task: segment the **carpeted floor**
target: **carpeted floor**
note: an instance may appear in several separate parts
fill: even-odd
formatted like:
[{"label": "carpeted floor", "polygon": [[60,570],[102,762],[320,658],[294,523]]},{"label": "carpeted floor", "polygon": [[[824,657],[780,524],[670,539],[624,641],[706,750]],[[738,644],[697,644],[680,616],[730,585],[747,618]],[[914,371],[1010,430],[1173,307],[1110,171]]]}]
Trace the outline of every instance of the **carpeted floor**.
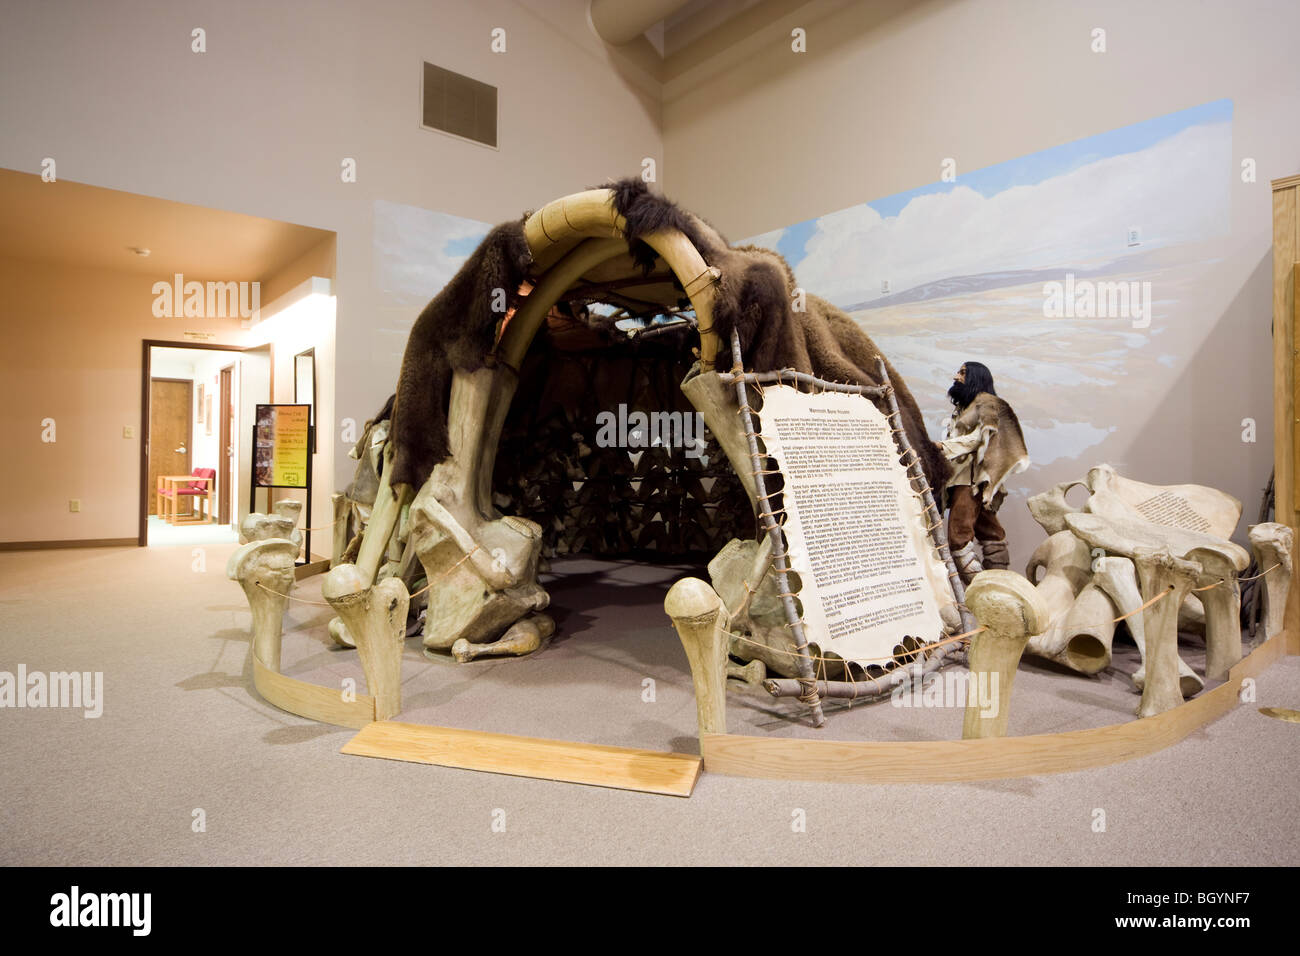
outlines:
[{"label": "carpeted floor", "polygon": [[[1169,750],[1112,767],[1070,774],[968,784],[862,786],[762,781],[705,774],[688,800],[339,755],[353,731],[312,723],[269,707],[252,691],[247,634],[250,616],[240,588],[223,576],[231,545],[0,553],[0,671],[103,671],[105,701],[98,720],[69,709],[0,709],[0,864],[822,864],[1300,864],[1300,832],[1293,820],[1300,775],[1300,726],[1262,717],[1257,706],[1300,707],[1300,657],[1282,659],[1258,680],[1258,698]],[[403,668],[405,721],[695,753],[695,713],[688,664],[661,606],[667,585],[686,569],[572,559],[546,580],[560,631],[554,643],[533,658],[458,665],[424,658],[417,638],[408,642]],[[1115,723],[1130,716],[1138,701],[1123,673],[1136,666],[1131,647],[1117,651],[1116,671],[1089,680],[1028,661],[1017,676],[1011,730],[1023,734]],[[825,730],[809,728],[798,707],[750,692],[729,696],[730,730],[739,733],[881,739],[939,739],[960,736],[958,708],[834,707]],[[336,649],[323,634],[329,608],[295,603],[285,618],[284,672],[325,685],[362,675],[354,652]],[[319,577],[296,586],[295,595],[319,602]],[[1199,670],[1199,648],[1188,644],[1183,657]],[[1104,812],[1105,832],[1093,831],[1098,809]],[[790,826],[802,809],[807,832]]]},{"label": "carpeted floor", "polygon": [[147,542],[150,547],[171,547],[185,545],[201,545],[238,542],[238,534],[232,526],[213,523],[180,524],[174,525],[153,515],[148,517],[147,530]]}]

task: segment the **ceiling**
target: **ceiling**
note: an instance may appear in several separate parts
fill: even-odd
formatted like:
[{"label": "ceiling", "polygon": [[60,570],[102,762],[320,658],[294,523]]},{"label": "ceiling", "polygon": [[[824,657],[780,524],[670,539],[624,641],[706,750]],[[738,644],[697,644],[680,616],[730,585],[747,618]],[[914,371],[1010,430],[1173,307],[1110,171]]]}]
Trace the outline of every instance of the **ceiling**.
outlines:
[{"label": "ceiling", "polygon": [[[269,277],[334,233],[317,229],[66,181],[44,182],[39,175],[0,169],[0,257],[75,264],[87,267],[153,275],[180,272],[202,277],[247,276],[260,280]],[[151,250],[147,257],[134,253],[133,247]]]},{"label": "ceiling", "polygon": [[691,0],[662,21],[662,46],[658,49],[662,56],[669,57],[679,52],[704,36],[738,17],[747,10],[758,5],[763,0]]}]

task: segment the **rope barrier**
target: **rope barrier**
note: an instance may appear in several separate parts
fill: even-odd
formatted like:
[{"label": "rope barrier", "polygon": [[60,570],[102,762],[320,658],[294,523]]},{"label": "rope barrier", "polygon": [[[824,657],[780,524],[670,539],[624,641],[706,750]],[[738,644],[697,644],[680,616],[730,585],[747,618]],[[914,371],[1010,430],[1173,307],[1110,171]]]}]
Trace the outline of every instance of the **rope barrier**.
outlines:
[{"label": "rope barrier", "polygon": [[[426,583],[424,587],[409,594],[408,598],[412,599],[428,591],[434,583],[453,572],[476,552],[481,550],[481,546],[477,545],[450,567]],[[266,586],[259,581],[255,581],[255,585],[263,590],[294,602],[315,606],[332,607],[328,602],[317,602],[296,597],[291,594],[277,591]]]},{"label": "rope barrier", "polygon": [[327,525],[298,529],[304,532],[309,532],[320,531],[332,528],[349,517],[349,514],[346,512]]},{"label": "rope barrier", "polygon": [[[804,653],[798,654],[757,641],[723,627],[719,624],[719,632],[742,643],[764,648],[773,653],[794,657],[806,656],[810,660],[821,665],[827,662],[843,664],[856,664],[861,667],[879,666],[878,660],[867,663],[840,656],[829,657]],[[916,649],[888,655],[888,659],[901,660],[911,660],[926,652],[945,646],[958,643],[968,643],[968,639],[988,629],[983,625],[973,630],[950,636],[938,641],[921,644]],[[1153,597],[1138,607],[1105,623],[1119,623],[1144,611],[1176,591],[1171,585],[1167,590]],[[736,614],[723,606],[727,620],[731,620]],[[751,595],[755,593],[746,579],[744,586]],[[1222,581],[1198,590],[1208,590],[1226,582]],[[1261,577],[1281,565],[1275,565],[1267,571],[1252,577]],[[809,643],[795,650],[805,651]],[[850,681],[857,682],[849,669]],[[970,610],[954,603],[955,608]],[[1090,626],[1104,627],[1104,623]],[[1050,628],[1042,633],[1050,632]]]}]

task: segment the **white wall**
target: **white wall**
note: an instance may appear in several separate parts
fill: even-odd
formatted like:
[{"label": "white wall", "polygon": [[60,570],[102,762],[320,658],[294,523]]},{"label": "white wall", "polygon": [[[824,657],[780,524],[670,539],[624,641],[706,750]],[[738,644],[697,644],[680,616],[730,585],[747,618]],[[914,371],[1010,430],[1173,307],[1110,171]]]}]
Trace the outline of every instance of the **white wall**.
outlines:
[{"label": "white wall", "polygon": [[[220,446],[220,370],[232,364],[236,365],[236,380],[240,353],[201,349],[180,349],[154,348],[151,363],[151,376],[158,378],[186,378],[193,382],[191,417],[191,467],[208,467],[216,469],[220,478],[222,457]],[[203,404],[207,404],[209,395],[214,418],[211,435],[207,434],[204,406],[200,404],[199,393],[200,384],[204,390]],[[238,394],[231,396],[238,407]],[[232,381],[232,387],[237,386],[237,381]]]}]

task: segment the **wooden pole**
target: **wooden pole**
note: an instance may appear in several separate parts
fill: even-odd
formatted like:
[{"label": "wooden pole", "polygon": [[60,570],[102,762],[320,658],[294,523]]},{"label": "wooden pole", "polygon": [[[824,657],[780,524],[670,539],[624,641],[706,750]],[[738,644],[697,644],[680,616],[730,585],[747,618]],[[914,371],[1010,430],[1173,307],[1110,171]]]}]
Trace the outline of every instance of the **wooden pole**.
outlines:
[{"label": "wooden pole", "polygon": [[773,556],[773,568],[782,602],[798,654],[795,660],[800,688],[799,699],[810,707],[814,726],[823,727],[826,721],[821,705],[802,621],[791,596],[788,578],[789,566],[780,529],[772,515],[763,509],[770,509],[770,497],[767,491],[762,460],[757,445],[756,433],[743,378],[743,360],[738,333],[733,328],[731,341],[734,366],[734,380],[739,408],[744,424],[753,472],[761,521],[769,537]]}]

